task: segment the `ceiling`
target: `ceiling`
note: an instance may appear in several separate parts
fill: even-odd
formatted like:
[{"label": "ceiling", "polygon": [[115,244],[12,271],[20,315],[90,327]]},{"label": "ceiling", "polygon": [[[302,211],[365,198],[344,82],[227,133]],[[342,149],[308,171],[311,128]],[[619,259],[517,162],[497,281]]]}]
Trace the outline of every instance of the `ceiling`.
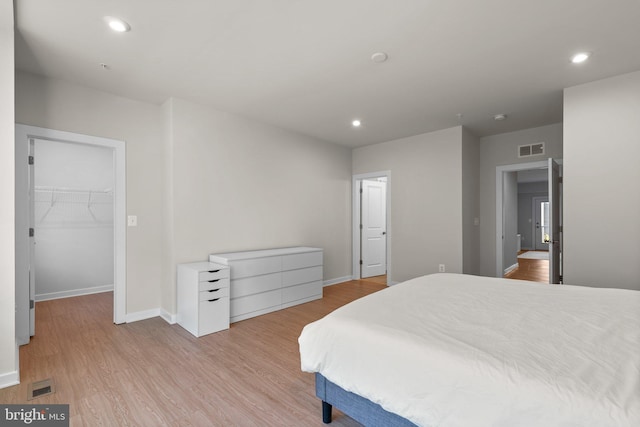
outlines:
[{"label": "ceiling", "polygon": [[[171,97],[186,99],[331,142],[356,147],[461,125],[479,137],[562,122],[562,88],[640,69],[640,1],[631,0],[239,0],[16,0],[16,68],[158,105]],[[121,17],[133,27],[128,33],[113,33],[102,20],[105,15]],[[591,51],[591,59],[581,65],[571,64],[570,57],[578,51]],[[382,63],[372,62],[371,55],[385,51],[389,59]],[[362,119],[361,128],[351,128],[352,119]],[[507,114],[507,120],[494,121],[494,114]]]}]

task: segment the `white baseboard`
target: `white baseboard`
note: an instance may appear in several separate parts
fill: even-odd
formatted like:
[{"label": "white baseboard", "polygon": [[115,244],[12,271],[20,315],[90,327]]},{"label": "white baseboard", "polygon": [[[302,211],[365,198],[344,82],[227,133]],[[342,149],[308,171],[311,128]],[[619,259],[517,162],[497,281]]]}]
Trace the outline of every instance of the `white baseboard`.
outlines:
[{"label": "white baseboard", "polygon": [[348,281],[353,280],[352,276],[346,276],[342,277],[323,281],[323,287],[345,282]]},{"label": "white baseboard", "polygon": [[167,311],[166,310],[161,308],[160,311],[160,316],[168,323],[172,325],[177,323],[177,314],[172,314]]},{"label": "white baseboard", "polygon": [[64,291],[41,294],[35,294],[35,301],[44,301],[65,298],[86,295],[105,292],[110,292],[114,290],[114,285],[113,284],[109,285],[101,286],[96,287]]},{"label": "white baseboard", "polygon": [[[329,286],[340,283],[353,280],[363,280],[354,276],[345,276],[340,278],[324,281],[324,283],[323,287],[325,286]],[[395,285],[401,282],[393,281],[392,280],[391,285]]]},{"label": "white baseboard", "polygon": [[[164,309],[160,308],[155,309],[132,313],[126,314],[126,323],[129,323],[147,319],[158,316],[165,320],[168,324],[177,324],[177,314],[172,314]],[[327,280],[323,282],[323,286],[330,286],[336,284],[341,283],[352,280],[352,276],[345,276],[343,277]]]},{"label": "white baseboard", "polygon": [[160,307],[155,309],[148,310],[137,312],[127,314],[125,319],[126,323],[130,323],[143,320],[149,319],[155,317],[161,316]]},{"label": "white baseboard", "polygon": [[126,323],[131,323],[156,317],[160,317],[170,324],[174,324],[177,323],[177,315],[169,313],[166,309],[159,308],[131,313],[126,314]]},{"label": "white baseboard", "polygon": [[506,275],[507,274],[518,267],[518,263],[516,263],[512,265],[504,270],[504,274]]},{"label": "white baseboard", "polygon": [[16,385],[20,383],[19,370],[19,346],[16,342],[15,357],[15,369],[12,371],[0,374],[0,389]]},{"label": "white baseboard", "polygon": [[11,371],[11,372],[0,374],[0,389],[16,385],[20,383],[19,379],[19,375],[18,371]]}]

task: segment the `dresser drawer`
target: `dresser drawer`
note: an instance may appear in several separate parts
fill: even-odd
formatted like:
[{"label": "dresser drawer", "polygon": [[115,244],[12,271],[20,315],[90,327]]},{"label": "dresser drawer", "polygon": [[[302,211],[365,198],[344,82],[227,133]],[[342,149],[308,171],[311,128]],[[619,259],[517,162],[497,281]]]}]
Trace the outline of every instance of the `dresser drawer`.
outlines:
[{"label": "dresser drawer", "polygon": [[199,301],[205,301],[223,297],[229,297],[229,287],[224,287],[222,288],[215,288],[208,290],[199,292]]},{"label": "dresser drawer", "polygon": [[228,288],[230,281],[227,277],[222,279],[215,279],[207,281],[199,282],[198,286],[199,292],[220,288]]},{"label": "dresser drawer", "polygon": [[198,336],[204,335],[226,329],[229,327],[229,297],[222,297],[214,301],[200,301],[199,306],[199,316],[198,320],[199,324],[198,332]]},{"label": "dresser drawer", "polygon": [[238,298],[233,298],[230,303],[231,309],[231,318],[255,311],[262,310],[272,307],[281,305],[281,289]]},{"label": "dresser drawer", "polygon": [[285,288],[282,289],[282,301],[284,305],[295,301],[309,299],[307,300],[322,298],[322,281],[315,281],[317,282],[306,283]]},{"label": "dresser drawer", "polygon": [[281,271],[282,260],[280,256],[274,256],[272,257],[258,258],[242,260],[235,260],[230,263],[231,268],[231,278],[233,279],[268,274]]},{"label": "dresser drawer", "polygon": [[199,281],[202,282],[213,280],[217,280],[227,278],[229,278],[229,268],[222,268],[220,269],[215,269],[204,271],[199,272]]},{"label": "dresser drawer", "polygon": [[274,274],[269,274],[232,280],[230,294],[232,298],[236,298],[258,293],[265,292],[281,288],[282,278],[282,273],[272,273]]},{"label": "dresser drawer", "polygon": [[298,254],[286,255],[282,255],[282,270],[290,270],[304,268],[306,267],[319,266],[323,264],[323,254],[321,250],[316,252],[311,252]]},{"label": "dresser drawer", "polygon": [[323,276],[323,266],[318,266],[316,267],[312,267],[288,271],[283,272],[282,282],[282,286],[285,287],[294,285],[322,280]]}]

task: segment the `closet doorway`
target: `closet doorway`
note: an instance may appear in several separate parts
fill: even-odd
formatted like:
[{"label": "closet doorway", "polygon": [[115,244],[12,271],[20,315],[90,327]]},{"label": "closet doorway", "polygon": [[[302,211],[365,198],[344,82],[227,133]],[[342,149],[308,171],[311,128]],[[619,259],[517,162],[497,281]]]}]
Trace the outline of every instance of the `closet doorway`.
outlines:
[{"label": "closet doorway", "polygon": [[126,294],[125,273],[125,142],[16,124],[16,334],[19,344],[26,344],[35,332],[35,301],[88,294],[114,290],[114,323],[124,323]]},{"label": "closet doorway", "polygon": [[391,282],[390,249],[390,171],[385,171],[366,174],[354,175],[353,182],[353,279],[371,278],[382,279],[388,286]]}]

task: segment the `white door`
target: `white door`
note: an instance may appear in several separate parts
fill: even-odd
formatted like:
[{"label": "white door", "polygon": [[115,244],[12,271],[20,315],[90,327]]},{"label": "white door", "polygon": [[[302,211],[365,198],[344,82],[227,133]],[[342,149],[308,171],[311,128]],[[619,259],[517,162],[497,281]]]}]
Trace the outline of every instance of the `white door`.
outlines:
[{"label": "white door", "polygon": [[361,268],[361,277],[363,278],[382,275],[386,274],[386,182],[362,180],[362,205],[361,213],[362,217],[361,250],[362,261]]},{"label": "white door", "polygon": [[534,217],[535,221],[533,250],[543,250],[547,252],[550,238],[549,229],[549,201],[548,197],[534,197],[533,200]]},{"label": "white door", "polygon": [[549,203],[549,284],[560,284],[560,191],[560,176],[559,165],[551,158],[548,160],[549,186],[548,193]]}]

